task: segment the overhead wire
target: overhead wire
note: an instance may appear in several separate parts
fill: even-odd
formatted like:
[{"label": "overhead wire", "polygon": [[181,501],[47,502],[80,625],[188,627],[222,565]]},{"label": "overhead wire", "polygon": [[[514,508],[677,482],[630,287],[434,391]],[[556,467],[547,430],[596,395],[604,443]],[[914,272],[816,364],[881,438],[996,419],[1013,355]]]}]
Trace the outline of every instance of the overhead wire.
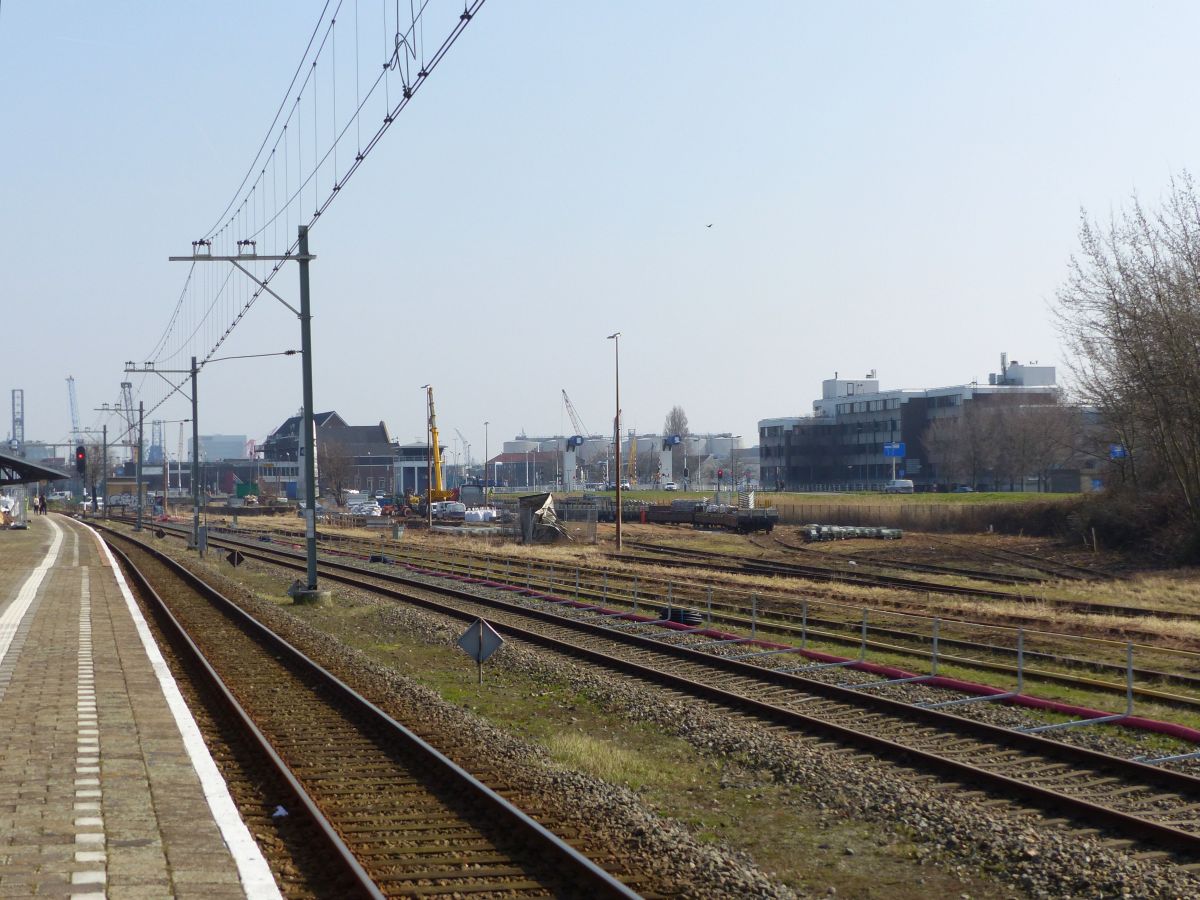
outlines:
[{"label": "overhead wire", "polygon": [[270,125],[256,153],[240,183],[226,207],[217,218],[217,222],[206,231],[204,238],[210,238],[219,225],[221,221],[237,201],[239,196],[272,134],[297,78],[312,47],[312,43],[318,32],[331,0],[327,0],[324,5],[290,81],[288,87],[285,91]]},{"label": "overhead wire", "polygon": [[[387,2],[383,0],[385,59],[364,93],[362,82],[359,0],[355,0],[355,104],[345,120],[338,123],[336,20],[345,0],[337,3],[325,24],[333,0],[327,0],[262,141],[234,194],[205,236],[211,255],[234,256],[233,238],[265,245],[258,253],[268,256],[292,256],[298,251],[298,238],[292,237],[293,225],[312,227],[368,156],[472,20],[486,0],[466,0],[434,54],[427,61],[423,27],[433,0],[409,1],[410,21],[401,29],[399,0],[395,0],[395,23],[389,26]],[[254,287],[239,278],[233,290],[228,287],[233,274],[232,266],[218,285],[208,265],[197,282],[194,261],[167,326],[149,358],[154,361],[195,354],[201,366],[216,354],[283,266],[276,260],[263,274],[254,274]],[[319,60],[328,49],[330,139],[322,142]],[[362,120],[375,96],[383,100],[383,120],[363,145]],[[312,156],[306,166],[304,154],[306,91],[311,91]],[[339,144],[348,139],[353,126],[356,153],[344,172],[339,172]],[[389,73],[394,71],[401,80],[403,93],[392,105]],[[155,411],[184,384],[183,380],[150,408]],[[331,166],[333,171],[322,190],[321,169]],[[200,334],[205,352],[188,352]],[[312,193],[312,215],[304,209],[305,196]],[[420,71],[412,78],[411,65],[420,58]],[[290,145],[296,150],[294,183]],[[218,320],[229,322],[222,330]]]}]

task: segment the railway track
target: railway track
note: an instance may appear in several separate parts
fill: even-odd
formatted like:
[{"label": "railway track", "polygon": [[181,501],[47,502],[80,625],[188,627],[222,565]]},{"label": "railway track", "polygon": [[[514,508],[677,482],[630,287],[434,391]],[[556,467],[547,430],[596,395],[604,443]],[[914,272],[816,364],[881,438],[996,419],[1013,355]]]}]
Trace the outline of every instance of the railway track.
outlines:
[{"label": "railway track", "polygon": [[1006,548],[969,546],[944,536],[927,536],[932,540],[953,547],[958,551],[1019,565],[1044,573],[1047,577],[1068,580],[1111,581],[1115,576],[1111,573],[1094,568],[1061,561],[1010,548]]},{"label": "railway track", "polygon": [[[875,622],[871,627],[871,641],[859,636],[863,608],[837,604],[846,615],[837,619],[809,610],[808,601],[799,601],[805,612],[797,613],[788,599],[762,595],[757,599],[758,628],[802,643],[823,642],[828,647],[855,654],[860,646],[891,656],[905,656],[929,666],[934,658],[928,635]],[[1022,671],[1031,682],[1056,684],[1119,697],[1127,694],[1127,666],[1093,659],[1082,659],[1059,650],[1043,652],[1026,645]],[[1015,677],[1019,670],[1015,646],[1004,646],[955,636],[944,629],[938,642],[938,663],[980,672],[993,672]],[[1133,668],[1133,695],[1143,700],[1164,703],[1176,708],[1200,710],[1200,678],[1182,671],[1140,665]],[[697,593],[683,583],[674,583],[668,604],[707,607],[709,623],[747,630],[755,628],[749,603],[713,601],[712,594]],[[606,575],[600,584],[577,580],[573,587],[575,597],[602,603],[619,599],[619,581]],[[391,559],[380,553],[362,553],[362,546],[339,553],[365,560]],[[550,577],[526,575],[527,586],[535,583],[554,591],[556,584],[552,570]],[[1198,654],[1177,651],[1178,666],[1197,666]],[[905,612],[906,617],[925,622],[929,630],[935,617],[928,613]],[[497,565],[496,577],[510,580],[521,575],[516,572],[500,572]],[[1194,695],[1185,695],[1165,688],[1169,685],[1194,691]],[[654,581],[643,582],[642,589],[654,592]],[[425,563],[436,569],[440,562],[430,557]],[[637,607],[638,591],[636,579],[632,599]],[[1024,624],[1036,628],[1039,620],[1031,619]],[[642,601],[652,601],[652,594],[643,592]],[[955,624],[953,620],[941,619],[943,626]],[[954,656],[955,650],[976,655]],[[557,582],[557,590],[573,586]],[[183,536],[178,527],[170,526],[176,535]],[[408,558],[420,566],[422,557]],[[229,547],[241,540],[233,535]],[[1154,647],[1140,647],[1142,654]],[[1037,668],[1037,663],[1055,667]],[[1099,680],[1104,675],[1117,680]],[[1148,683],[1164,686],[1151,689]],[[1047,635],[1063,639],[1068,635]]]},{"label": "railway track", "polygon": [[623,553],[617,558],[647,561],[653,560],[656,565],[680,567],[694,567],[698,565],[710,570],[737,574],[800,578],[822,581],[830,581],[867,587],[884,587],[926,593],[948,594],[1000,600],[1019,600],[1018,593],[981,588],[971,588],[872,572],[851,571],[846,568],[823,565],[784,562],[735,556],[728,554],[681,548],[636,541],[626,541],[625,546],[644,551],[644,556]]},{"label": "railway track", "polygon": [[[876,756],[883,756],[974,790],[982,788],[996,796],[1072,820],[1074,829],[1105,829],[1107,841],[1154,846],[1178,855],[1178,861],[1193,863],[1200,858],[1200,779],[1181,772],[1153,766],[811,679],[800,673],[769,669],[681,644],[665,644],[620,627],[564,617],[558,613],[414,578],[363,570],[356,566],[325,560],[320,565],[323,578],[466,621],[485,615],[504,635],[653,685],[797,732],[818,735]],[[298,554],[236,542],[243,555],[296,571],[304,567]]]},{"label": "railway track", "polygon": [[[945,594],[976,598],[1020,602],[1035,599],[1026,594],[954,586],[908,579],[852,574],[842,579],[836,570],[790,564],[775,564],[718,553],[627,541],[625,545],[639,547],[651,554],[643,558],[625,554],[624,559],[642,559],[653,564],[678,568],[696,568],[734,574],[761,574],[856,584],[869,587],[888,587],[928,594]],[[1038,603],[1077,613],[1125,618],[1147,618],[1200,624],[1200,615],[1141,607],[1048,598],[1039,595],[1036,599]]]},{"label": "railway track", "polygon": [[791,553],[808,554],[810,558],[820,559],[821,563],[839,571],[847,571],[851,561],[860,566],[866,564],[883,570],[892,569],[970,579],[989,583],[1015,585],[1031,585],[1044,583],[1047,579],[1046,574],[1028,575],[1016,573],[1004,573],[939,563],[927,563],[893,559],[889,557],[878,558],[869,550],[860,551],[842,558],[832,558],[828,555],[816,555],[808,546],[793,544],[772,533],[771,538],[774,546],[766,546],[754,540],[755,545],[771,551],[777,546]]},{"label": "railway track", "polygon": [[143,599],[157,606],[156,618],[172,629],[176,645],[190,647],[228,702],[237,706],[246,729],[261,736],[263,751],[292,789],[294,807],[316,821],[326,849],[345,870],[343,882],[354,886],[351,893],[369,897],[498,894],[516,897],[559,896],[637,897],[636,893],[576,849],[329,673],[169,557],[132,539],[109,531],[108,541],[123,562]]}]

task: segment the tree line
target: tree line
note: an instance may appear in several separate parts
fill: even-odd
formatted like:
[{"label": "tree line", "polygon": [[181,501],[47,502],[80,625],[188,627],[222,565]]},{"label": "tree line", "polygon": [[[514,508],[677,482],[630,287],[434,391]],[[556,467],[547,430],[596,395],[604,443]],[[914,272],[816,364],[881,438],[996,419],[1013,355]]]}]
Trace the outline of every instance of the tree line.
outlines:
[{"label": "tree line", "polygon": [[1152,209],[1137,197],[1102,223],[1081,212],[1080,251],[1071,259],[1068,279],[1058,292],[1055,310],[1061,335],[1072,357],[1070,364],[1077,400],[1097,411],[1113,443],[1121,449],[1113,485],[1143,497],[1151,493],[1164,494],[1189,522],[1193,535],[1200,534],[1200,202],[1192,176],[1186,172],[1170,181],[1164,200]]},{"label": "tree line", "polygon": [[1009,490],[1026,490],[1026,477],[1036,477],[1038,491],[1047,489],[1050,471],[1097,452],[1097,435],[1084,428],[1084,412],[1077,407],[1042,400],[1031,402],[1029,398],[992,396],[985,402],[973,400],[964,405],[961,415],[933,420],[922,437],[927,459],[934,464],[940,481],[964,484],[976,487],[983,483]]}]

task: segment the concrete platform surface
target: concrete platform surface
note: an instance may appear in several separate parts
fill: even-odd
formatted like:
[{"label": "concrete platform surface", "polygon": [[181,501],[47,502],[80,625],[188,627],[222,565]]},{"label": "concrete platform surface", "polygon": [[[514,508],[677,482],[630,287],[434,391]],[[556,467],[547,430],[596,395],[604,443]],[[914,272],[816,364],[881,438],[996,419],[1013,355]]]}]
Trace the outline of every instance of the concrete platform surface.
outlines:
[{"label": "concrete platform surface", "polygon": [[118,568],[93,531],[71,518],[52,514],[32,517],[28,531],[0,531],[0,898],[40,896],[87,898],[263,898],[280,896],[266,863],[240,817]]}]

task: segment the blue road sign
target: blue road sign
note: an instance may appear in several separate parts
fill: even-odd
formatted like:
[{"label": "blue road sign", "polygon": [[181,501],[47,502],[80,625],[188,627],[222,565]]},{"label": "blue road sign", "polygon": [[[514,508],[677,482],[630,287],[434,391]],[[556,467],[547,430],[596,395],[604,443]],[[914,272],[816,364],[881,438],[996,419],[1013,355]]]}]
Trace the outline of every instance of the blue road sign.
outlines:
[{"label": "blue road sign", "polygon": [[906,446],[904,442],[888,442],[883,444],[883,455],[886,457],[904,457],[906,452]]},{"label": "blue road sign", "polygon": [[482,663],[504,643],[503,638],[494,630],[490,624],[481,619],[477,619],[458,640],[458,645],[474,658],[478,663]]},{"label": "blue road sign", "polygon": [[1127,457],[1127,448],[1121,444],[1114,443],[1109,445],[1109,455],[1111,460],[1123,459]]}]

